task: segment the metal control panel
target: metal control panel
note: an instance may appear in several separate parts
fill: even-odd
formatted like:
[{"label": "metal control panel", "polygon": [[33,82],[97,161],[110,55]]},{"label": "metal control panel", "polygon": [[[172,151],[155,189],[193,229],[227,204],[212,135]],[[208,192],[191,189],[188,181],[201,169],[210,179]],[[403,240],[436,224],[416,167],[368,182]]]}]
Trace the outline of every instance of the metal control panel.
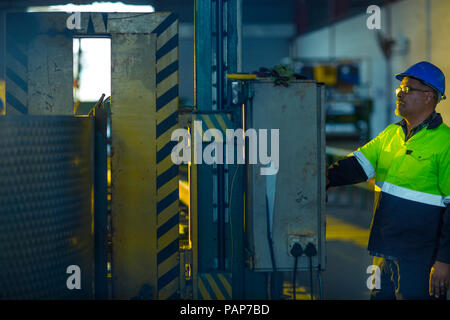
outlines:
[{"label": "metal control panel", "polygon": [[[249,174],[246,222],[248,226],[248,238],[253,271],[272,271],[275,264],[277,271],[292,271],[294,259],[290,252],[295,243],[299,243],[304,251],[309,242],[313,244],[317,252],[312,258],[312,268],[324,270],[325,266],[325,121],[324,98],[325,87],[309,80],[299,80],[291,81],[288,87],[276,86],[270,80],[259,80],[249,84],[254,97],[247,106],[246,127],[255,129],[259,134],[258,152],[261,153],[261,130],[267,129],[267,154],[269,158],[275,150],[275,141],[271,141],[271,129],[278,129],[278,172],[272,175],[263,175],[261,169],[268,166],[260,162],[248,166]],[[304,254],[298,258],[298,271],[309,269],[309,258]],[[272,239],[273,249],[273,259],[272,259],[269,239]]]}]

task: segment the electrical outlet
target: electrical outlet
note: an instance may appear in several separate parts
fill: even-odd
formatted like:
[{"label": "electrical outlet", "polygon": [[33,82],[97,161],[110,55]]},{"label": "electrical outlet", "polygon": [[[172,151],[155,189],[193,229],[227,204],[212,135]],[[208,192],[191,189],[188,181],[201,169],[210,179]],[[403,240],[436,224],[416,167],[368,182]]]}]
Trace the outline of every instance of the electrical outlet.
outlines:
[{"label": "electrical outlet", "polygon": [[313,236],[309,235],[289,235],[288,238],[288,248],[287,246],[288,255],[292,256],[291,251],[291,250],[295,243],[299,243],[304,251],[308,243],[315,243],[315,239]]}]

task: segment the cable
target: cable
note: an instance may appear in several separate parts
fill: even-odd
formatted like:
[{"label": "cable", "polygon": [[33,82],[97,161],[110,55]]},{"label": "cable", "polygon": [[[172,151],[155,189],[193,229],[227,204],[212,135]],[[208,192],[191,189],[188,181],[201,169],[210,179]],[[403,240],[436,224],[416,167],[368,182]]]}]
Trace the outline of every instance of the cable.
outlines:
[{"label": "cable", "polygon": [[269,205],[268,196],[266,195],[267,221],[267,236],[269,244],[270,253],[272,265],[272,269],[273,279],[272,279],[275,284],[277,283],[276,278],[277,280],[276,275],[277,269],[276,264],[274,251],[272,238],[270,230],[270,224],[269,209]]},{"label": "cable", "polygon": [[312,262],[312,258],[313,257],[309,256],[309,261],[310,277],[310,294],[311,300],[314,300],[313,289],[313,279]]},{"label": "cable", "polygon": [[314,300],[313,295],[313,272],[312,261],[312,257],[316,255],[317,253],[316,247],[312,243],[308,243],[305,249],[305,255],[309,257],[309,261],[310,277],[310,294],[311,300]]},{"label": "cable", "polygon": [[236,175],[239,169],[240,165],[238,164],[233,175],[231,184],[230,188],[229,197],[228,207],[229,211],[229,219],[230,227],[231,247],[231,263],[233,263],[234,254],[233,235],[232,223],[231,206],[232,202],[233,188]]},{"label": "cable", "polygon": [[295,257],[294,267],[293,272],[293,279],[292,283],[293,293],[293,300],[296,300],[296,279],[297,269],[298,257]]},{"label": "cable", "polygon": [[293,247],[291,248],[290,253],[295,257],[293,273],[293,280],[292,284],[293,292],[293,299],[296,300],[296,277],[297,271],[298,257],[300,257],[303,253],[303,249],[299,243],[294,243]]},{"label": "cable", "polygon": [[318,265],[318,269],[317,274],[319,285],[319,299],[322,300],[323,300],[323,287],[322,282],[321,267],[322,266]]},{"label": "cable", "polygon": [[270,252],[273,270],[275,273],[276,269],[276,265],[274,251],[273,246],[273,242],[270,230],[270,226],[269,207],[268,198],[266,195],[267,216],[266,214],[267,220],[267,236],[269,243]]}]

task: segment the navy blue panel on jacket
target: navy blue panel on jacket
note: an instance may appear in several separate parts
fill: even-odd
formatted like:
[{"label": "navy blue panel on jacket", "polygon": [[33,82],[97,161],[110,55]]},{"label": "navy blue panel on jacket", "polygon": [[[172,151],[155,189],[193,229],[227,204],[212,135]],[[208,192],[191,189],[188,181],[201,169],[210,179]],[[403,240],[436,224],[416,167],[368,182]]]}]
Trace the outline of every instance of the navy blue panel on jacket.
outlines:
[{"label": "navy blue panel on jacket", "polygon": [[380,253],[384,256],[396,257],[400,260],[413,261],[431,263],[434,259],[438,247],[439,233],[442,223],[442,219],[445,208],[404,199],[381,191],[381,196],[377,205],[372,222],[371,230],[368,247],[369,251],[373,253]]}]

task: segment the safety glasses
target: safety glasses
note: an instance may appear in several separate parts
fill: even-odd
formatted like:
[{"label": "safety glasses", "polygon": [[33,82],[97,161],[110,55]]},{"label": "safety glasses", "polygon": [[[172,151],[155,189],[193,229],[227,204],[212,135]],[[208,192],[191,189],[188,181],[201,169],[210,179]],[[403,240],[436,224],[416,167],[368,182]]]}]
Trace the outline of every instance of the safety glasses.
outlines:
[{"label": "safety glasses", "polygon": [[403,92],[405,94],[409,93],[411,91],[429,92],[431,91],[427,90],[424,90],[413,88],[406,86],[398,88],[395,91],[397,96],[400,92]]}]

